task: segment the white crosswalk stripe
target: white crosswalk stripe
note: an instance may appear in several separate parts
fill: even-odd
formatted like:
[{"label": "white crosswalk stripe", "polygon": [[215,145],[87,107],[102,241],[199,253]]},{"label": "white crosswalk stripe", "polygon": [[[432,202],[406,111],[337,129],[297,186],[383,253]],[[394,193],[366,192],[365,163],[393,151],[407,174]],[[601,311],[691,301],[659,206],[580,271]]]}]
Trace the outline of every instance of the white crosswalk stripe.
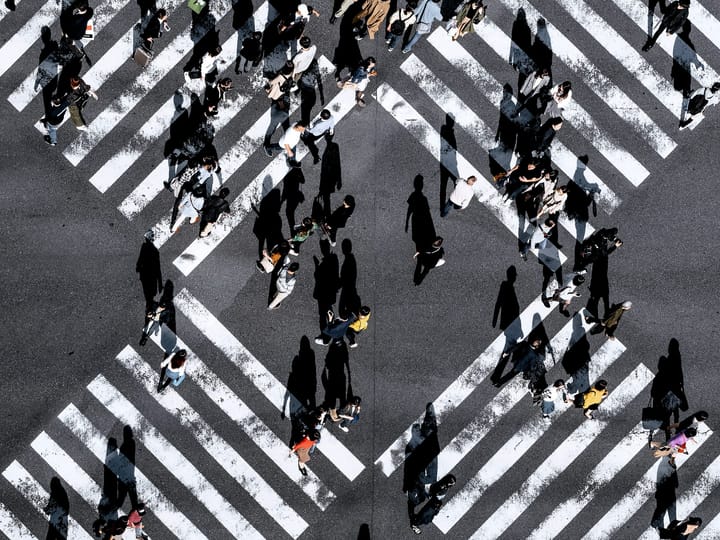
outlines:
[{"label": "white crosswalk stripe", "polygon": [[705,522],[701,530],[696,534],[695,540],[717,540],[720,536],[720,513],[718,513],[711,521]]},{"label": "white crosswalk stripe", "polygon": [[[220,409],[227,414],[270,459],[279,466],[284,473],[304,491],[321,510],[325,510],[336,497],[308,467],[308,476],[303,476],[296,467],[287,467],[287,445],[269,429],[269,428],[210,368],[195,355],[189,347],[164,325],[160,332],[151,336],[152,341],[166,353],[164,344],[173,343],[175,348],[185,348],[188,352],[188,366],[186,373],[208,396]],[[123,359],[133,358],[123,350]],[[136,377],[138,372],[132,372]],[[149,376],[153,373],[147,372]]]},{"label": "white crosswalk stripe", "polygon": [[[116,358],[164,409],[174,416],[187,428],[191,431],[194,438],[205,450],[269,515],[273,519],[293,538],[297,538],[309,526],[242,457],[234,448],[218,435],[212,427],[175,391],[169,388],[165,389],[162,394],[158,393],[156,382],[160,375],[136,353],[129,345]],[[203,366],[192,361],[197,358],[188,358],[189,372],[194,370],[196,378],[202,371]],[[285,461],[293,462],[285,454]],[[184,348],[184,344],[178,343],[178,348]]]},{"label": "white crosswalk stripe", "polygon": [[[285,414],[285,396],[290,393],[265,366],[261,363],[196,299],[184,288],[173,300],[176,309],[183,313],[212,343],[222,351],[281,413]],[[330,432],[325,430],[317,447],[349,480],[353,480],[364,470],[364,465]],[[300,408],[298,400],[291,394],[290,413]]]},{"label": "white crosswalk stripe", "polygon": [[61,7],[55,0],[47,0],[47,2],[26,22],[24,26],[16,31],[5,43],[0,49],[0,76],[2,76],[32,45],[40,35],[42,27],[51,25],[59,16]]},{"label": "white crosswalk stripe", "polygon": [[[629,491],[623,495],[605,515],[583,536],[583,540],[602,540],[610,537],[630,519],[655,492],[659,468],[666,459],[662,458],[657,460]],[[694,445],[691,441],[687,446],[689,455],[679,454],[675,461],[678,469],[697,452],[700,447],[711,437],[712,430],[700,431],[694,439]]]},{"label": "white crosswalk stripe", "polygon": [[[534,231],[535,227],[519,216],[515,207],[502,202],[502,196],[488,180],[460,153],[452,149],[452,164],[448,158],[448,154],[443,151],[440,134],[410,104],[385,82],[378,86],[376,95],[377,101],[431,153],[434,157],[458,178],[476,177],[479,181],[472,185],[476,198],[517,238],[529,241]],[[530,251],[535,255],[549,268],[555,272],[568,258],[549,242],[546,249],[540,250],[535,246],[530,246]]]},{"label": "white crosswalk stripe", "polygon": [[189,490],[231,534],[244,538],[262,538],[261,534],[242,516],[192,463],[180,452],[138,411],[136,407],[102,376],[98,375],[88,386],[88,390],[120,421],[132,427],[139,441],[158,458],[159,462]]},{"label": "white crosswalk stripe", "polygon": [[108,437],[101,432],[75,405],[70,404],[58,415],[58,419],[64,424],[67,429],[75,435],[101,463],[106,466],[120,478],[127,478],[129,470],[134,477],[138,488],[138,493],[155,517],[160,520],[167,529],[179,538],[186,536],[201,540],[206,539],[205,535],[183,514],[175,507],[152,481],[145,475],[137,464],[130,463],[124,455],[118,452],[116,448],[108,449]]},{"label": "white crosswalk stripe", "polygon": [[[585,421],[560,443],[552,453],[530,476],[517,491],[500,506],[471,537],[474,540],[500,538],[507,529],[529,506],[546,486],[573,462],[601,433],[611,423],[611,419],[626,408],[652,380],[653,373],[641,363],[610,394],[596,414],[596,420]],[[601,348],[595,356],[608,354],[613,355],[614,342],[609,340]]]},{"label": "white crosswalk stripe", "polygon": [[[163,49],[158,53],[131,85],[96,117],[78,137],[63,151],[63,155],[74,165],[78,165],[92,150],[101,141],[124,119],[155,86],[158,82],[166,76],[187,53],[193,46],[190,28],[184,30]],[[216,20],[220,20],[232,7],[228,0],[212,4],[211,11]],[[211,29],[204,27],[202,35]]]},{"label": "white crosswalk stripe", "polygon": [[695,27],[708,38],[709,42],[716,46],[716,48],[720,48],[717,37],[720,33],[720,22],[715,15],[706,9],[700,1],[693,0],[691,8],[688,17],[694,27]]},{"label": "white crosswalk stripe", "polygon": [[[690,489],[684,492],[682,496],[677,499],[676,506],[676,512],[678,516],[689,516],[720,484],[720,455],[702,472],[699,478],[690,483]],[[650,526],[637,540],[654,540],[657,535],[657,530]],[[664,525],[666,526],[670,523],[666,515]]]},{"label": "white crosswalk stripe", "polygon": [[[0,5],[0,20],[2,20],[8,14],[13,12],[13,10],[9,9],[4,2]],[[17,10],[17,5],[19,5],[21,1],[22,0],[18,0],[14,3]]]},{"label": "white crosswalk stripe", "polygon": [[[46,519],[45,505],[50,501],[50,495],[32,475],[17,461],[13,461],[3,472],[3,476],[13,485],[44,519]],[[93,538],[72,516],[68,516],[65,510],[56,506],[55,508],[48,506],[49,523],[55,526],[56,530],[64,534],[69,538],[81,540],[89,540]]]},{"label": "white crosswalk stripe", "polygon": [[37,537],[33,535],[31,531],[0,501],[0,531],[11,540],[37,540]]}]

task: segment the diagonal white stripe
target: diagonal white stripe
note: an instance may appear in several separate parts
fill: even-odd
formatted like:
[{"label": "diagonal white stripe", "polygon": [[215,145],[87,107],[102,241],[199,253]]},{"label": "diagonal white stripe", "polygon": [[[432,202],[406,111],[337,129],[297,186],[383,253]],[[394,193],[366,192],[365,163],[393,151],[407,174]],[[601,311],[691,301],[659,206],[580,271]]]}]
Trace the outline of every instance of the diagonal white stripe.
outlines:
[{"label": "diagonal white stripe", "polygon": [[696,534],[695,540],[717,540],[720,536],[720,512],[709,522],[705,522],[701,530]]},{"label": "diagonal white stripe", "polygon": [[[160,375],[136,353],[130,346],[126,346],[116,358],[133,376],[163,408],[178,419],[181,424],[190,430],[194,438],[205,450],[290,536],[296,539],[308,527],[308,523],[287,504],[277,493],[244,459],[235,449],[222,438],[215,431],[176,391],[168,388],[161,394],[157,392],[156,381]],[[194,370],[195,380],[205,375],[202,363],[196,357],[188,359],[188,373]],[[292,463],[286,451],[284,461]]]},{"label": "diagonal white stripe", "polygon": [[[629,491],[593,526],[583,538],[583,540],[603,540],[609,538],[640,509],[647,500],[655,494],[659,466],[665,458],[657,460]],[[689,455],[683,454],[677,455],[675,462],[678,469],[712,436],[712,431],[708,429],[707,431],[699,432],[694,441],[687,444]]]},{"label": "diagonal white stripe", "polygon": [[0,77],[26,52],[39,37],[43,26],[50,26],[60,14],[61,6],[56,0],[48,0],[32,17],[25,25],[11,36],[0,49]]},{"label": "diagonal white stripe", "polygon": [[140,495],[147,506],[169,531],[179,538],[187,537],[199,540],[207,540],[204,534],[182,514],[144,474],[138,466],[129,462],[125,456],[114,450],[112,456],[108,457],[108,436],[99,431],[74,405],[70,404],[58,415],[58,419],[84,444],[97,459],[119,477],[127,476],[127,471],[133,471]]},{"label": "diagonal white stripe", "polygon": [[[285,414],[285,396],[290,395],[291,411],[299,409],[299,402],[272,373],[249,352],[222,324],[195,298],[184,288],[173,300],[175,307],[180,311],[218,348],[227,356],[256,387],[281,413]],[[354,480],[365,467],[330,431],[325,430],[317,447],[350,481]]]},{"label": "diagonal white stripe", "polygon": [[[606,132],[594,122],[587,111],[581,107],[575,97],[572,102],[563,110],[563,115],[614,167],[634,185],[638,185],[649,175],[649,171],[627,151],[614,142]],[[482,31],[479,35],[491,49],[504,60],[508,58],[512,49],[515,57],[519,58],[520,62],[529,64],[530,60],[524,51],[518,48],[504,32],[493,23],[486,18]],[[494,91],[500,95],[500,87],[499,82]]]},{"label": "diagonal white stripe", "polygon": [[[652,380],[654,374],[641,363],[610,394],[596,414],[597,420],[585,421],[568,436],[529,477],[517,491],[507,499],[479,529],[471,536],[472,540],[499,539],[507,529],[532,503],[546,486],[563,472],[602,432],[611,422],[612,418],[624,410]],[[613,349],[616,342],[608,340],[594,356],[605,354],[618,356],[624,350]]]},{"label": "diagonal white stripe", "polygon": [[221,410],[230,417],[271,460],[278,465],[285,474],[302,489],[311,500],[324,512],[336,497],[308,467],[308,476],[303,476],[296,467],[286,467],[288,452],[287,444],[277,436],[272,431],[209,367],[200,360],[184,342],[163,325],[159,333],[151,336],[152,341],[166,353],[166,344],[172,343],[177,348],[185,348],[188,352],[188,364],[187,373],[192,379]]},{"label": "diagonal white stripe", "polygon": [[[377,101],[442,164],[447,165],[446,156],[443,152],[440,134],[402,97],[386,83],[382,83],[377,90]],[[464,178],[474,175],[480,180],[473,185],[476,198],[509,230],[516,238],[521,237],[526,241],[530,238],[536,228],[532,224],[525,224],[525,219],[520,219],[514,206],[507,205],[502,202],[502,197],[487,179],[460,153],[453,150],[454,158],[457,164],[457,177]],[[557,270],[567,259],[565,255],[548,242],[548,247],[540,252],[535,246],[531,246],[530,251],[537,256],[549,268],[553,271]],[[452,171],[452,166],[447,167]]]},{"label": "diagonal white stripe", "polygon": [[[35,509],[44,519],[48,519],[44,511],[44,507],[49,500],[50,495],[30,473],[17,461],[14,461],[3,471],[3,475],[20,493]],[[71,516],[67,516],[67,537],[76,540],[92,540],[92,536],[86,532],[84,528]],[[52,513],[50,519],[54,518]]]},{"label": "diagonal white stripe", "polygon": [[86,387],[105,408],[122,422],[132,427],[138,440],[157,458],[159,462],[189,490],[231,534],[244,538],[256,538],[261,540],[262,536],[252,526],[181,453],[136,409],[132,403],[107,381],[103,375],[99,375]]},{"label": "diagonal white stripe", "polygon": [[[63,155],[76,167],[105,136],[117,126],[152,89],[161,79],[165,77],[193,46],[190,29],[185,29],[163,49],[153,59],[132,84],[130,88],[126,90],[100,113],[74,141],[63,151]],[[216,20],[220,20],[231,8],[230,0],[223,0],[217,4],[213,3],[211,11]],[[203,29],[202,34],[206,33],[210,29]]]},{"label": "diagonal white stripe", "polygon": [[718,44],[718,37],[720,34],[720,21],[697,0],[693,0],[690,10],[689,18],[693,26],[706,36],[710,42],[714,44],[718,48],[720,48],[720,44]]},{"label": "diagonal white stripe", "polygon": [[38,540],[25,525],[0,501],[0,531],[11,540]]},{"label": "diagonal white stripe", "polygon": [[[477,115],[473,110],[469,107],[437,77],[433,73],[418,57],[412,54],[400,67],[444,112],[453,114],[457,124],[467,131],[479,146],[487,151],[495,145],[495,133]],[[577,228],[575,222],[562,215],[559,222],[571,235],[581,242],[595,231],[588,222],[578,223]],[[566,175],[573,177],[577,167],[573,166],[568,169],[563,169]],[[577,157],[573,157],[562,162],[562,164],[577,163]],[[579,239],[575,235],[582,230],[582,235]],[[509,163],[509,154],[506,159]]]},{"label": "diagonal white stripe", "polygon": [[[198,238],[176,258],[173,264],[187,277],[244,219],[251,210],[251,206],[256,204],[280,182],[289,171],[283,152],[266,166],[231,204],[230,214],[221,217],[214,227],[211,235],[202,239]],[[354,92],[350,90],[343,90],[329,103],[324,107],[332,113],[336,124],[356,105]],[[307,155],[308,151],[303,145],[298,145],[295,159],[300,162]]]}]

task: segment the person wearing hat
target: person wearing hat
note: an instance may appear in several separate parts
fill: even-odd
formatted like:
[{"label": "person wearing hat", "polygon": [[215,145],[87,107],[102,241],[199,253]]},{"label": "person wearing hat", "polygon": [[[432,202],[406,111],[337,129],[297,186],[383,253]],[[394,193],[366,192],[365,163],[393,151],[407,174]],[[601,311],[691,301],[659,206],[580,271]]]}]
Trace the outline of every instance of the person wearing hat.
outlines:
[{"label": "person wearing hat", "polygon": [[77,129],[83,131],[87,129],[85,120],[82,114],[82,110],[87,101],[91,97],[97,100],[98,98],[97,94],[91,90],[91,88],[81,77],[72,77],[70,80],[70,91],[67,96],[69,107],[68,107],[72,121]]},{"label": "person wearing hat", "polygon": [[616,340],[614,334],[619,324],[621,318],[624,313],[632,308],[632,302],[626,301],[612,306],[609,314],[605,319],[600,319],[593,316],[587,316],[585,319],[588,324],[593,323],[597,323],[596,326],[591,329],[591,334],[597,334],[603,331],[603,330],[610,340]]},{"label": "person wearing hat", "polygon": [[675,33],[682,28],[688,17],[689,12],[690,0],[675,1],[668,5],[664,12],[663,18],[654,34],[650,37],[642,48],[642,52],[647,52],[652,48],[663,31],[670,35]]}]

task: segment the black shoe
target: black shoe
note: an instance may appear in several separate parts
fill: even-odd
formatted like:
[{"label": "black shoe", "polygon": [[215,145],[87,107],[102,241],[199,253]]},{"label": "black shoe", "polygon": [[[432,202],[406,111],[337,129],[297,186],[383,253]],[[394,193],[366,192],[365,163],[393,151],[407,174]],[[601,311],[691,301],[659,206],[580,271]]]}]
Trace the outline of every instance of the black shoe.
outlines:
[{"label": "black shoe", "polygon": [[45,135],[44,137],[44,141],[51,146],[56,146],[57,143],[52,142],[52,141],[49,135]]},{"label": "black shoe", "polygon": [[145,346],[147,342],[148,337],[145,335],[143,335],[140,340],[139,342],[139,346]]},{"label": "black shoe", "polygon": [[313,164],[318,164],[321,160],[320,156],[314,156],[313,159]]},{"label": "black shoe", "polygon": [[298,467],[300,471],[303,476],[307,476],[308,475],[307,470],[305,467],[302,467],[298,466]]},{"label": "black shoe", "polygon": [[268,157],[272,157],[273,155],[273,151],[269,147],[265,146],[263,148],[264,151]]},{"label": "black shoe", "polygon": [[654,44],[648,42],[642,47],[642,51],[645,52],[649,51],[653,46]]},{"label": "black shoe", "polygon": [[329,24],[334,24],[336,22],[337,18],[334,14],[330,17],[329,22]]}]

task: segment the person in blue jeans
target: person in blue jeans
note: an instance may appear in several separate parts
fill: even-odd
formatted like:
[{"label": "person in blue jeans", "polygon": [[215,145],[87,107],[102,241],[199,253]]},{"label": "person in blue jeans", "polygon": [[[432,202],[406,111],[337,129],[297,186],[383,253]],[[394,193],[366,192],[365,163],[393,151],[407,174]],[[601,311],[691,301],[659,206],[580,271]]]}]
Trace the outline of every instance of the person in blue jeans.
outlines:
[{"label": "person in blue jeans", "polygon": [[166,358],[161,364],[162,372],[161,370],[160,381],[158,387],[158,391],[162,391],[172,382],[173,386],[177,387],[185,380],[185,372],[187,353],[186,349],[179,349]]},{"label": "person in blue jeans", "polygon": [[43,119],[43,122],[47,130],[47,133],[44,137],[45,142],[52,146],[57,146],[57,129],[62,123],[69,104],[67,98],[54,98],[51,102],[50,108]]},{"label": "person in blue jeans", "polygon": [[342,408],[338,414],[338,418],[343,419],[339,427],[343,432],[349,432],[349,426],[357,423],[360,417],[361,403],[361,398],[358,396],[354,396],[345,407]]},{"label": "person in blue jeans", "polygon": [[430,33],[432,26],[434,20],[441,21],[442,17],[440,5],[440,0],[424,0],[419,4],[415,10],[416,18],[414,33],[412,37],[402,50],[403,53],[409,53],[414,45],[421,39],[423,35]]}]

